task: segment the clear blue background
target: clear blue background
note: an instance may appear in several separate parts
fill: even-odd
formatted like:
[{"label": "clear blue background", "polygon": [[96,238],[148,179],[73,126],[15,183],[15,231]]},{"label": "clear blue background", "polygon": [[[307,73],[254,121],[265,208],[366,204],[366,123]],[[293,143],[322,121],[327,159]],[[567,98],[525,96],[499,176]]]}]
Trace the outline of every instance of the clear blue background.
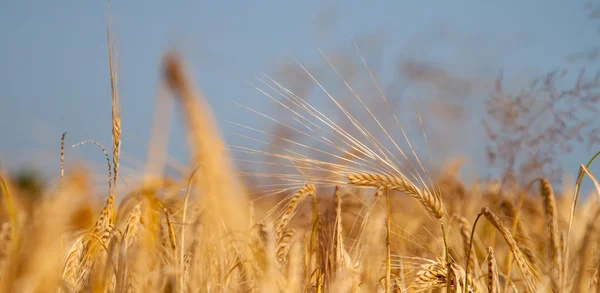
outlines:
[{"label": "clear blue background", "polygon": [[[567,56],[597,45],[600,39],[596,29],[597,23],[590,19],[582,1],[254,1],[130,1],[111,2],[113,30],[118,51],[122,109],[123,165],[140,172],[150,134],[153,109],[158,84],[160,59],[167,48],[176,47],[183,51],[197,83],[203,90],[227,139],[233,142],[232,127],[225,120],[248,123],[257,117],[233,105],[234,101],[251,104],[260,99],[268,101],[244,82],[263,72],[274,74],[279,63],[291,61],[293,56],[306,63],[319,62],[318,45],[326,50],[352,46],[351,39],[372,35],[381,36],[382,74],[394,72],[394,62],[400,57],[423,59],[436,58],[450,67],[472,77],[481,74],[496,74],[501,67],[514,80],[524,80],[565,65]],[[31,164],[57,177],[60,133],[67,130],[69,144],[92,138],[110,147],[110,90],[106,41],[106,1],[18,1],[1,1],[0,7],[0,159],[7,168]],[[171,136],[169,154],[180,161],[185,161],[185,142],[177,121]],[[592,154],[594,150],[578,149],[564,161],[566,169],[573,171]],[[102,167],[102,156],[90,147],[68,153],[70,157],[90,159]],[[479,139],[467,142],[472,147]]]}]

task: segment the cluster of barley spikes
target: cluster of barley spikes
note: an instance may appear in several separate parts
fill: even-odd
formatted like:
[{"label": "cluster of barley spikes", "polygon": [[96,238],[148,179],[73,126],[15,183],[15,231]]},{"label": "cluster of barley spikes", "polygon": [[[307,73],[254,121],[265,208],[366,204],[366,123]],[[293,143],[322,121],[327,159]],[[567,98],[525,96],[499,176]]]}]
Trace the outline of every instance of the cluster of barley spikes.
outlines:
[{"label": "cluster of barley spikes", "polygon": [[[264,118],[274,122],[283,130],[275,134],[241,125],[257,135],[250,137],[255,142],[270,146],[268,151],[242,146],[225,147],[213,123],[211,114],[199,92],[194,89],[178,55],[169,52],[163,60],[164,81],[182,109],[190,152],[189,173],[178,181],[149,175],[117,204],[116,199],[121,129],[118,91],[109,39],[112,97],[112,156],[99,144],[108,161],[109,176],[108,197],[100,210],[95,206],[86,169],[64,166],[66,136],[62,136],[60,186],[44,190],[44,196],[32,204],[25,204],[20,189],[6,176],[1,176],[2,206],[0,216],[0,283],[2,292],[409,292],[600,292],[600,238],[595,224],[600,212],[595,193],[577,206],[579,188],[585,174],[598,186],[587,165],[581,165],[575,186],[556,196],[549,182],[543,178],[537,179],[526,188],[505,190],[486,182],[465,186],[451,169],[434,174],[427,173],[395,114],[389,113],[398,129],[392,132],[340,75],[351,97],[364,109],[362,119],[358,119],[332,95],[301,65],[304,71],[343,115],[345,124],[337,123],[329,116],[267,76],[259,80],[264,87],[260,91],[290,113],[292,123],[279,121],[253,110]],[[237,172],[227,154],[230,149],[244,155],[239,161],[251,167],[250,171]],[[394,138],[399,132],[409,147],[401,147]],[[380,135],[368,130],[365,121],[371,121]],[[376,80],[372,78],[381,99],[387,101]],[[91,211],[99,211],[94,220],[84,221]],[[302,138],[291,140],[286,131]],[[278,198],[270,203],[265,198]]]}]

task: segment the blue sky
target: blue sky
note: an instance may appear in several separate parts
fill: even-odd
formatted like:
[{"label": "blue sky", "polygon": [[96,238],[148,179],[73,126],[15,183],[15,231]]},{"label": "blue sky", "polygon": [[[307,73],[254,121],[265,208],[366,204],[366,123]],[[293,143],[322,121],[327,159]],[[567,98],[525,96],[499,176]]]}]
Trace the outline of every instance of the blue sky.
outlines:
[{"label": "blue sky", "polygon": [[[306,63],[316,62],[320,59],[317,45],[326,50],[352,46],[351,39],[372,35],[381,36],[382,78],[394,72],[394,62],[398,57],[438,60],[471,76],[494,73],[501,67],[511,76],[528,78],[564,64],[566,56],[599,44],[595,24],[587,18],[582,1],[221,1],[112,1],[111,8],[120,68],[124,164],[135,167],[145,155],[158,83],[160,58],[167,48],[174,47],[182,50],[198,84],[203,90],[227,139],[234,140],[227,119],[246,124],[257,118],[232,103],[236,101],[260,106],[266,99],[244,82],[263,72],[273,74],[280,62],[290,62],[293,56]],[[105,27],[106,1],[3,1],[0,5],[0,34],[2,38],[0,49],[0,135],[0,159],[9,167],[33,164],[50,172],[57,171],[59,138],[63,131],[69,132],[69,144],[89,138],[110,146],[110,98]],[[171,134],[169,154],[182,162],[185,158],[185,142],[177,125]],[[73,155],[102,163],[102,157],[90,147]],[[567,166],[572,171],[593,152],[585,150],[573,156],[575,164]]]}]

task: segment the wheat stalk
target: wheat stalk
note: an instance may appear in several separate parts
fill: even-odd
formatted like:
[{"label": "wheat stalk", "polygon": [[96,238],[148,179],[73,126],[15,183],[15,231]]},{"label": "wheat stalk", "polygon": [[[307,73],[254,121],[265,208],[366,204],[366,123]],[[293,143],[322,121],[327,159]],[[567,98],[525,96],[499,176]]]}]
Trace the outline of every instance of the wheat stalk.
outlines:
[{"label": "wheat stalk", "polygon": [[[471,238],[471,231],[468,229],[472,226],[465,217],[456,214],[452,217],[457,220],[459,224],[459,228],[463,244],[465,256],[469,253],[469,242]],[[477,268],[479,267],[477,263],[477,258],[470,258],[468,266],[471,268]]]},{"label": "wheat stalk", "polygon": [[60,187],[63,188],[64,184],[64,177],[65,155],[65,149],[64,144],[65,146],[65,140],[67,133],[68,132],[63,132],[61,138],[61,160],[60,179]]},{"label": "wheat stalk", "polygon": [[[597,181],[588,169],[592,162],[599,156],[600,156],[600,152],[597,152],[588,162],[586,165],[581,164],[579,169],[574,192],[569,216],[569,220],[567,230],[565,241],[564,252],[564,256],[563,271],[566,271],[569,266],[568,264],[569,262],[570,236],[576,208],[579,196],[579,192],[583,178],[584,174],[586,174],[593,180],[600,197],[600,187]],[[565,273],[560,281],[561,283],[561,290],[566,283],[567,274]]]},{"label": "wheat stalk", "polygon": [[385,292],[388,293],[390,292],[391,278],[391,202],[390,198],[389,189],[387,188],[385,189],[386,197],[386,210],[387,214],[386,223],[386,265],[385,286]]},{"label": "wheat stalk", "polygon": [[588,275],[586,271],[594,257],[591,252],[593,252],[591,248],[597,240],[596,233],[597,233],[595,225],[600,217],[600,207],[587,223],[583,239],[582,239],[578,254],[580,260],[579,269],[576,273],[576,275],[573,288],[577,290],[577,292],[583,292],[588,290],[588,286],[585,281],[584,277]]},{"label": "wheat stalk", "polygon": [[502,235],[509,246],[510,249],[513,254],[518,265],[525,280],[526,285],[529,292],[535,292],[537,287],[537,281],[530,268],[530,266],[525,259],[514,238],[510,232],[502,223],[496,215],[490,210],[486,207],[481,209],[481,213],[493,224]]},{"label": "wheat stalk", "polygon": [[[501,206],[503,211],[509,218],[513,220],[513,232],[518,245],[525,257],[530,263],[535,264],[536,262],[536,258],[535,253],[532,248],[528,246],[526,241],[528,238],[522,223],[517,217],[517,213],[513,204],[508,200],[503,200]],[[507,268],[510,264],[510,259],[507,255]]]}]

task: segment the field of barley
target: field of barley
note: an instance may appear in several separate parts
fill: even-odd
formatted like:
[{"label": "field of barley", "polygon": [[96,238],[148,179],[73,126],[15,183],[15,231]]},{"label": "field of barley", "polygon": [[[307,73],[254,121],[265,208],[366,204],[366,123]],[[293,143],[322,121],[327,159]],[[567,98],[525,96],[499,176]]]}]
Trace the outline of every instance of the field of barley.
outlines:
[{"label": "field of barley", "polygon": [[[354,44],[366,82],[358,84],[348,80],[328,54],[320,51],[327,68],[340,85],[333,90],[297,59],[296,70],[324,96],[327,106],[311,103],[277,79],[264,74],[249,84],[279,109],[279,117],[270,116],[264,109],[241,106],[269,126],[264,128],[234,122],[245,144],[225,144],[211,109],[187,65],[185,56],[175,49],[164,53],[160,64],[161,80],[168,89],[167,97],[177,105],[187,141],[188,158],[181,176],[161,176],[164,162],[159,158],[160,147],[149,153],[140,185],[128,186],[129,192],[119,193],[121,144],[128,139],[121,135],[122,112],[117,63],[107,23],[108,52],[112,110],[112,145],[102,145],[94,140],[72,143],[67,132],[56,134],[56,156],[62,160],[52,184],[36,189],[35,179],[13,176],[10,170],[0,170],[0,292],[465,292],[600,292],[600,233],[595,225],[600,217],[600,185],[592,171],[597,152],[575,170],[562,170],[573,178],[572,183],[546,168],[575,142],[593,140],[600,132],[595,129],[583,135],[578,131],[597,118],[577,120],[579,113],[553,105],[561,102],[594,111],[600,101],[600,75],[581,74],[565,89],[555,86],[567,72],[553,71],[538,78],[528,88],[513,96],[503,91],[501,78],[497,79],[484,124],[489,140],[488,157],[500,171],[497,175],[467,181],[461,174],[462,158],[439,162],[432,160],[432,139],[423,126],[437,117],[422,115],[417,105],[405,111],[417,113],[416,123],[406,124],[358,47]],[[85,162],[65,163],[73,148],[85,146],[96,149],[106,160],[104,193],[100,199],[93,192],[92,171]],[[534,124],[538,118],[527,109],[539,109],[555,118],[547,125]],[[428,70],[416,64],[407,64],[416,70]],[[367,86],[370,95],[358,93]],[[406,133],[420,133],[417,139]]]}]

